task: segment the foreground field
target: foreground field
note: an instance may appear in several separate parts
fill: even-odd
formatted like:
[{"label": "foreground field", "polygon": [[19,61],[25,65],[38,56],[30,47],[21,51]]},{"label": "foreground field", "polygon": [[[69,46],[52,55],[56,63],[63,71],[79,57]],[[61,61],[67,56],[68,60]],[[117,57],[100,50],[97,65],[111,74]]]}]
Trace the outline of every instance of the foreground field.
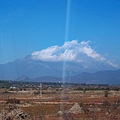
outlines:
[{"label": "foreground field", "polygon": [[43,92],[37,91],[32,90],[34,89],[22,90],[23,91],[16,90],[12,90],[12,91],[4,89],[0,89],[0,120],[23,120],[21,119],[28,120],[119,120],[120,116],[120,91],[108,90],[110,91],[102,90],[88,90],[86,91],[82,90],[68,89],[70,90],[64,89],[55,91],[54,89],[44,90],[41,91]]}]

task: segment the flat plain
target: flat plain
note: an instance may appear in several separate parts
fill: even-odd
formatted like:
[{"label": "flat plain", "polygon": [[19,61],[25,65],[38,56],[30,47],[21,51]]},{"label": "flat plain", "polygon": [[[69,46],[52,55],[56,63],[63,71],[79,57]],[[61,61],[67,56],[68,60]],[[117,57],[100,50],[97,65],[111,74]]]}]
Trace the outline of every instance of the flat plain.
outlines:
[{"label": "flat plain", "polygon": [[21,119],[28,120],[119,120],[120,116],[120,93],[119,88],[118,86],[116,90],[110,87],[108,90],[108,86],[101,89],[97,89],[96,86],[85,85],[82,86],[82,90],[80,85],[69,85],[62,87],[58,85],[53,85],[55,86],[49,85],[43,85],[42,87],[38,86],[38,87],[25,87],[21,89],[16,87],[6,88],[1,88],[0,91],[0,120],[23,120]]}]

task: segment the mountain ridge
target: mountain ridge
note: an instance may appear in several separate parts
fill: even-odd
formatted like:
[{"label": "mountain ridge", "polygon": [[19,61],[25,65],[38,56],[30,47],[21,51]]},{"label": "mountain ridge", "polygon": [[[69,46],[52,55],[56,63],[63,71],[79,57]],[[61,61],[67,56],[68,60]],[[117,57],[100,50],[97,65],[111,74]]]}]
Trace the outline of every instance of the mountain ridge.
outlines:
[{"label": "mountain ridge", "polygon": [[[120,84],[120,69],[116,70],[110,70],[100,71],[92,73],[84,72],[77,75],[66,77],[64,78],[65,82],[70,83],[79,83],[94,84]],[[41,77],[30,79],[32,78],[26,77],[25,76],[26,80],[25,78],[24,81],[22,77],[15,80],[15,81],[17,80],[26,82],[30,81],[29,82],[31,81],[38,82],[56,82],[56,83],[60,82],[62,83],[63,78],[56,77],[52,76],[41,76]]]},{"label": "mountain ridge", "polygon": [[[55,62],[57,61],[52,62],[50,61],[34,60],[31,55],[28,55],[22,59],[18,59],[12,62],[11,62],[4,64],[0,64],[0,79],[9,80],[7,79],[16,80],[22,76],[26,76],[30,78],[31,79],[37,78],[45,76],[50,76],[53,81],[59,81],[59,77],[60,79],[63,75],[64,73],[64,76],[68,82],[70,82],[68,78],[66,77],[71,76],[71,77],[74,76],[73,78],[79,74],[80,74],[84,72],[85,75],[85,72],[89,73],[87,76],[90,76],[91,80],[92,78],[90,73],[94,73],[94,72],[106,70],[115,70],[117,69],[112,66],[111,66],[108,64],[101,62],[95,61],[92,59],[88,57],[88,59],[82,62],[71,62],[63,61]],[[50,77],[46,77],[46,81]],[[76,81],[77,83],[77,79],[75,77]],[[56,77],[58,78],[55,78]],[[79,80],[78,81],[79,83]]]}]

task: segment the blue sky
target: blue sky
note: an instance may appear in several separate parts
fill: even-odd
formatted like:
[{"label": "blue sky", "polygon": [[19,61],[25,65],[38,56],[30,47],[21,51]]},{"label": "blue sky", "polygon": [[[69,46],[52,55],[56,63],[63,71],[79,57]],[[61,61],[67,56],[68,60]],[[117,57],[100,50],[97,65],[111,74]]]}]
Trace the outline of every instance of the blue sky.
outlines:
[{"label": "blue sky", "polygon": [[[120,52],[119,48],[120,44],[120,2],[119,0],[68,0],[70,1],[64,0],[0,0],[0,63],[5,63],[17,59],[22,58],[31,53],[35,51],[38,51],[55,45],[62,46],[65,40],[76,40],[76,38],[79,42],[86,41],[90,40],[92,48],[100,54],[104,56],[108,59],[117,63],[120,64]],[[67,39],[65,39],[66,19],[67,14],[66,13],[68,2],[70,3],[69,15],[69,19],[67,20],[68,24],[69,22],[67,32],[68,34]]]}]

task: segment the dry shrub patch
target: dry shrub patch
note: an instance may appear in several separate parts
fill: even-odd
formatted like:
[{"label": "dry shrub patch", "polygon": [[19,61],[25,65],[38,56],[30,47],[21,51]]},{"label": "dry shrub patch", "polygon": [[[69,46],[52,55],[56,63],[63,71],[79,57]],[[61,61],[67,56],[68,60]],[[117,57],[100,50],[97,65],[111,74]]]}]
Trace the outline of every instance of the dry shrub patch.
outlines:
[{"label": "dry shrub patch", "polygon": [[[33,116],[37,117],[38,116],[44,116],[51,115],[55,115],[59,112],[57,111],[60,111],[60,107],[61,109],[60,104],[41,104],[37,105],[38,104],[26,107],[21,107],[22,110],[26,113],[32,117]],[[62,105],[64,106],[64,110],[68,110],[71,106],[72,105]]]}]

